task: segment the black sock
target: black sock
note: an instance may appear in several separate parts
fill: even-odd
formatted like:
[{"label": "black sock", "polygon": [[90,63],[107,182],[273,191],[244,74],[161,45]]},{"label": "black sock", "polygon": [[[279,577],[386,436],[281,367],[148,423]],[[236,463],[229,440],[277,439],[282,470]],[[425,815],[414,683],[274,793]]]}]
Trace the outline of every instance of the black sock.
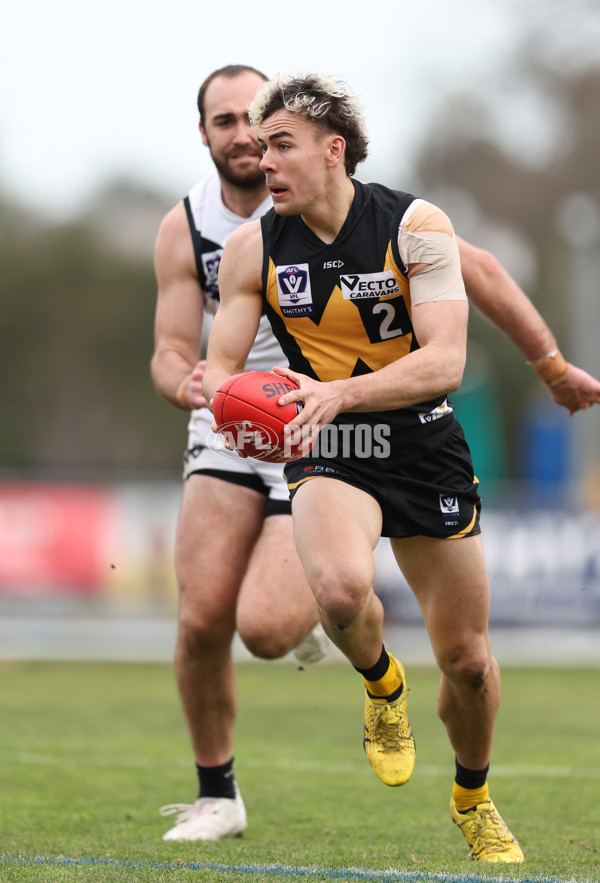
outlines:
[{"label": "black sock", "polygon": [[370,669],[360,669],[355,666],[355,668],[367,681],[376,681],[384,677],[388,670],[391,663],[389,656],[383,644],[379,660]]},{"label": "black sock", "polygon": [[[383,644],[382,651],[379,660],[370,669],[360,669],[355,666],[355,668],[363,677],[367,681],[371,682],[381,680],[388,672],[392,665],[392,661]],[[402,682],[399,687],[390,694],[385,697],[385,701],[392,702],[398,699],[401,695],[405,686]],[[367,695],[374,699],[383,699],[380,695],[374,696],[367,687]]]},{"label": "black sock", "polygon": [[489,769],[489,763],[483,770],[472,770],[462,767],[455,758],[456,771],[455,782],[460,786],[466,789],[471,789],[482,788],[486,782]]},{"label": "black sock", "polygon": [[220,766],[208,767],[196,765],[199,783],[199,798],[211,797],[235,799],[233,758],[228,762]]}]

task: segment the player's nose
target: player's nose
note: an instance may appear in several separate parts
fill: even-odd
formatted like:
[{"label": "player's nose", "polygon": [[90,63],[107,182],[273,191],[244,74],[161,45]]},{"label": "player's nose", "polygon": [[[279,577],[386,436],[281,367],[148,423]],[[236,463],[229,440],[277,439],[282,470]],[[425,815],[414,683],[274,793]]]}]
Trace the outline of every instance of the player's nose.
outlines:
[{"label": "player's nose", "polygon": [[235,132],[235,138],[236,142],[246,144],[251,143],[258,144],[256,136],[252,129],[250,127],[247,119],[242,119],[237,124]]},{"label": "player's nose", "polygon": [[275,169],[272,152],[268,147],[264,152],[261,160],[259,164],[260,169],[264,172],[276,170]]}]

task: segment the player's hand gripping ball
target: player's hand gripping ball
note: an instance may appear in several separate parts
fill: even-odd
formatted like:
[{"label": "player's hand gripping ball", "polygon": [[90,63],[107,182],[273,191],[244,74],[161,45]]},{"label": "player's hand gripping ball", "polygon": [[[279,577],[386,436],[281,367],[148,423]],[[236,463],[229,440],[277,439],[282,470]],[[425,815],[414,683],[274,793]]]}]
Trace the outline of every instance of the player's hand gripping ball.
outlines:
[{"label": "player's hand gripping ball", "polygon": [[248,371],[230,377],[218,387],[212,402],[213,414],[219,432],[227,436],[229,441],[243,455],[270,462],[285,462],[295,457],[284,440],[284,428],[302,409],[302,402],[293,402],[283,406],[278,404],[279,398],[286,393],[299,388],[294,381],[270,372],[258,371]]}]

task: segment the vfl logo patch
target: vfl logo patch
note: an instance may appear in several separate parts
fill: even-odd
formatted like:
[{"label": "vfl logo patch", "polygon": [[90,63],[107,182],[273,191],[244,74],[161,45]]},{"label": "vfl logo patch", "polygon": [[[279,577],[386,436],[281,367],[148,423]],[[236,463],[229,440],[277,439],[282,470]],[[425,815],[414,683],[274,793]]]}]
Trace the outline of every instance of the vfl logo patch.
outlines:
[{"label": "vfl logo patch", "polygon": [[205,292],[212,298],[218,298],[218,271],[223,249],[220,249],[215,251],[202,254],[202,265],[206,279]]},{"label": "vfl logo patch", "polygon": [[308,263],[276,267],[276,276],[278,300],[283,316],[288,317],[301,317],[313,315],[313,306]]},{"label": "vfl logo patch", "polygon": [[439,495],[440,509],[443,515],[448,516],[458,516],[460,513],[459,503],[457,497],[451,497],[441,494]]},{"label": "vfl logo patch", "polygon": [[431,411],[419,413],[419,419],[422,424],[426,424],[442,418],[452,412],[453,412],[453,407],[445,399],[442,404]]},{"label": "vfl logo patch", "polygon": [[344,299],[353,300],[380,297],[386,295],[391,295],[399,293],[398,285],[391,269],[377,273],[340,275],[340,287]]}]

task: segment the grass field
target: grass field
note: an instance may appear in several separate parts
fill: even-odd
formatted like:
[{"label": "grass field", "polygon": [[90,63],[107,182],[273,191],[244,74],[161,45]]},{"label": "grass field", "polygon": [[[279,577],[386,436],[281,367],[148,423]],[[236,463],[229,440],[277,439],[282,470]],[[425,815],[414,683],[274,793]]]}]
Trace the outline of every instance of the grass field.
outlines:
[{"label": "grass field", "polygon": [[200,881],[346,880],[350,881],[507,880],[600,881],[600,672],[596,670],[504,670],[503,698],[490,777],[492,797],[522,844],[527,860],[523,866],[482,866],[471,861],[462,835],[450,821],[448,807],[454,760],[435,710],[438,673],[423,669],[409,670],[411,719],[417,742],[417,765],[411,782],[402,789],[385,788],[369,768],[361,747],[362,695],[359,678],[344,664],[323,665],[301,671],[293,664],[254,663],[238,665],[240,712],[236,746],[236,770],[250,819],[244,838],[196,845],[165,843],[160,838],[171,822],[157,814],[160,804],[195,800],[195,774],[170,665],[130,664],[1,663],[0,809],[0,881],[61,881]]}]

